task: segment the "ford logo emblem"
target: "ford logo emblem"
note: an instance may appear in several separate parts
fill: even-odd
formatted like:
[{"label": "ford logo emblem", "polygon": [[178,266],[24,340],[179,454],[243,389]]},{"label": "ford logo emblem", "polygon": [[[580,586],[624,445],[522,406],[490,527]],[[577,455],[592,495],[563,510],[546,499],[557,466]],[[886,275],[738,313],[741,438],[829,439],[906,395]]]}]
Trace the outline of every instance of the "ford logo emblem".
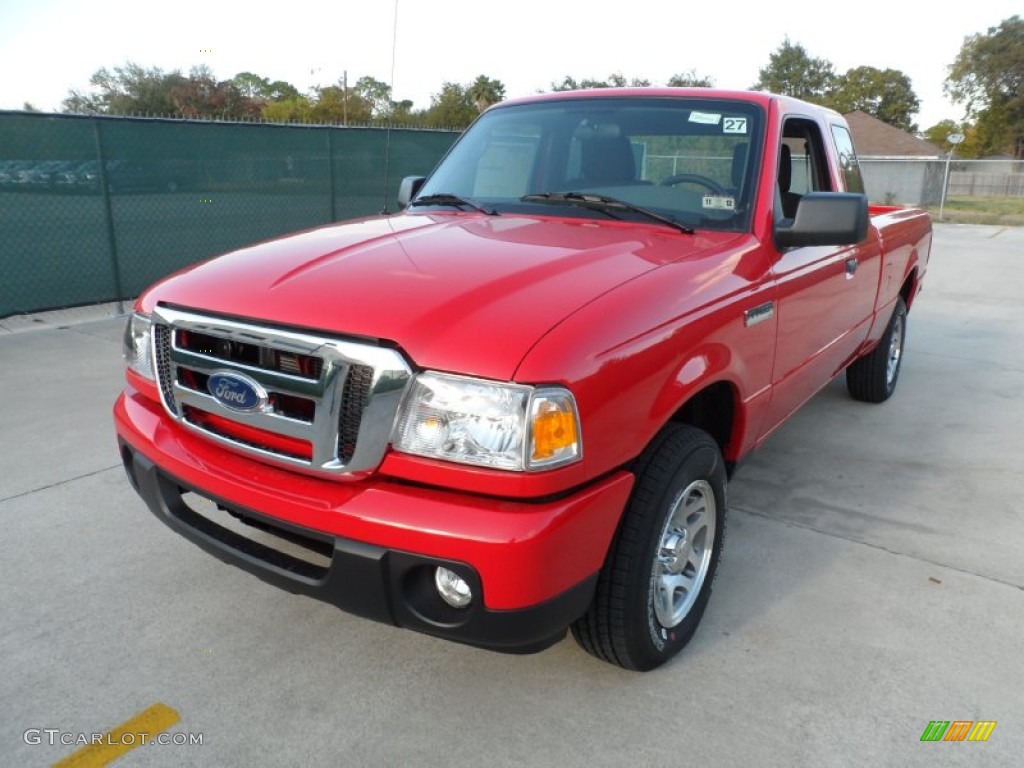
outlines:
[{"label": "ford logo emblem", "polygon": [[207,387],[211,395],[222,405],[231,410],[242,412],[255,412],[263,409],[267,403],[268,397],[266,390],[255,380],[243,374],[230,371],[216,371],[209,376]]}]

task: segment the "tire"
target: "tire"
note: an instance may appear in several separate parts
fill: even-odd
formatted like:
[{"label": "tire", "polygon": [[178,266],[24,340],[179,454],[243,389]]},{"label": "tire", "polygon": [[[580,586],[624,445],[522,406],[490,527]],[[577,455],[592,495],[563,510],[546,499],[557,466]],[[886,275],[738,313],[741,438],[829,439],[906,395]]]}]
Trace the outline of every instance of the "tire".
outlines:
[{"label": "tire", "polygon": [[632,670],[651,670],[675,656],[692,638],[708,603],[723,547],[726,518],[726,470],[718,446],[708,434],[691,426],[672,424],[663,429],[634,464],[636,482],[605,563],[600,571],[594,599],[587,612],[572,625],[572,634],[583,649],[602,660]]},{"label": "tire", "polygon": [[884,334],[876,347],[869,353],[850,364],[846,370],[847,387],[850,394],[856,400],[873,403],[882,403],[894,393],[897,384],[905,346],[907,322],[907,311],[904,300],[899,297]]}]

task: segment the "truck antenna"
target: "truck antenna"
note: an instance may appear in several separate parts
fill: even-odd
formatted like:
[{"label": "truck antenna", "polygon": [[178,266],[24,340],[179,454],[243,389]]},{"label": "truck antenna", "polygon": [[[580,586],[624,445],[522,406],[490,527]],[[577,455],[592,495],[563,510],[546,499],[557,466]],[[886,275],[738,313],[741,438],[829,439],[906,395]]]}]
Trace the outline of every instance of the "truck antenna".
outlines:
[{"label": "truck antenna", "polygon": [[398,0],[394,1],[392,53],[391,72],[389,90],[389,103],[384,158],[383,189],[383,205],[381,215],[388,215],[388,178],[390,159],[390,148],[393,117],[395,66],[397,42],[398,10]]}]

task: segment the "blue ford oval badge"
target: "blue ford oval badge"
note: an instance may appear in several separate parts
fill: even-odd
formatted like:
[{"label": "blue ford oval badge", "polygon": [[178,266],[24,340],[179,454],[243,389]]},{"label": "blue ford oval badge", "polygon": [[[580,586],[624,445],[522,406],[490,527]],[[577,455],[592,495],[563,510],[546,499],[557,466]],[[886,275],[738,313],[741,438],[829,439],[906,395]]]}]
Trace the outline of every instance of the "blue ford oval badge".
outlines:
[{"label": "blue ford oval badge", "polygon": [[231,371],[216,371],[209,376],[207,388],[211,395],[224,406],[232,410],[242,412],[253,412],[261,410],[267,404],[268,396],[266,390],[255,380],[245,375]]}]

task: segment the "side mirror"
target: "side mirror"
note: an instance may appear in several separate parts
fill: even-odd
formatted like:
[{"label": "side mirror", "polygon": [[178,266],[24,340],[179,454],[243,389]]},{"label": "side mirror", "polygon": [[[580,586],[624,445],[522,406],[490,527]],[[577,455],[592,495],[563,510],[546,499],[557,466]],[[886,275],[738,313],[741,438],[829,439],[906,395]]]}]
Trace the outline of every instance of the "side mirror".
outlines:
[{"label": "side mirror", "polygon": [[822,245],[839,245],[856,244],[866,239],[868,224],[868,199],[864,194],[829,192],[812,192],[804,195],[799,202],[795,217],[790,225],[776,221],[774,234],[776,246],[782,248]]},{"label": "side mirror", "polygon": [[401,181],[398,193],[397,200],[399,207],[404,209],[417,194],[425,181],[425,177],[421,176],[407,176]]}]

